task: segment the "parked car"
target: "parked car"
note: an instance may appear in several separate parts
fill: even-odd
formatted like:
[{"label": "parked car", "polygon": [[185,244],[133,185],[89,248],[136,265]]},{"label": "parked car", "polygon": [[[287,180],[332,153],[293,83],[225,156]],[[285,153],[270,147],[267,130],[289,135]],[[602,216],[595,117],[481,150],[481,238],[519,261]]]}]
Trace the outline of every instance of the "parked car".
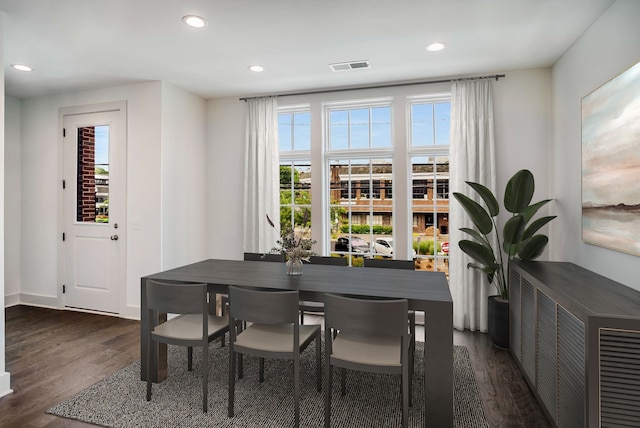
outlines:
[{"label": "parked car", "polygon": [[346,252],[350,252],[360,254],[366,254],[370,252],[370,247],[368,242],[361,238],[357,237],[350,237],[352,238],[342,236],[338,238],[335,245],[335,251]]},{"label": "parked car", "polygon": [[374,245],[374,253],[384,256],[393,256],[393,238],[376,238]]},{"label": "parked car", "polygon": [[[387,257],[391,257],[394,253],[393,238],[389,237],[376,237],[374,244],[374,252],[379,255]],[[415,258],[417,253],[412,248],[412,257]]]}]

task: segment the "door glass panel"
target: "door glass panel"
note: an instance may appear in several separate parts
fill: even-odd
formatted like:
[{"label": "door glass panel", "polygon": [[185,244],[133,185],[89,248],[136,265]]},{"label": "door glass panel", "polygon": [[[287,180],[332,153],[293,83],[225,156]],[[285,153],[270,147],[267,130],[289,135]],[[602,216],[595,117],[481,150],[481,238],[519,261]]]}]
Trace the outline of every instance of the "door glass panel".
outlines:
[{"label": "door glass panel", "polygon": [[109,223],[109,125],[99,126],[82,127],[77,129],[77,189],[76,218],[77,222],[92,223]]}]

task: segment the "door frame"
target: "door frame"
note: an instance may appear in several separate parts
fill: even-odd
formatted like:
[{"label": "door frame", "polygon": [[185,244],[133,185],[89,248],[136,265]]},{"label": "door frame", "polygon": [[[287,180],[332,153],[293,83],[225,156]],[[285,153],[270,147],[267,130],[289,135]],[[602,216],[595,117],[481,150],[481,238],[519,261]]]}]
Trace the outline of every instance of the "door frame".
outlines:
[{"label": "door frame", "polygon": [[125,193],[123,197],[123,209],[124,217],[119,223],[122,232],[121,237],[120,270],[118,274],[118,316],[123,316],[126,311],[127,281],[127,200],[128,186],[127,182],[128,158],[127,151],[128,143],[127,104],[126,100],[76,106],[70,107],[62,107],[58,109],[58,168],[57,185],[58,193],[57,197],[58,203],[57,215],[58,237],[58,248],[57,253],[58,257],[57,290],[57,308],[62,309],[91,312],[109,315],[115,315],[101,312],[65,307],[66,301],[63,289],[65,278],[65,247],[62,238],[64,231],[64,196],[63,183],[65,170],[64,157],[64,140],[63,133],[65,116],[107,112],[119,113],[122,124],[124,159],[125,164],[122,169]]}]

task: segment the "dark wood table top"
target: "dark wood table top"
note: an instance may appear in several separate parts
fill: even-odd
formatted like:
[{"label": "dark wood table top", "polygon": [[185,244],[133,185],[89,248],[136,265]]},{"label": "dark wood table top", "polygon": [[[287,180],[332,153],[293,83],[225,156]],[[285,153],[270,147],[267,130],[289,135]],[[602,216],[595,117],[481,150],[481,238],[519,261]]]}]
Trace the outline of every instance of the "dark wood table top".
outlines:
[{"label": "dark wood table top", "polygon": [[304,263],[303,275],[287,275],[285,263],[257,261],[243,261],[210,259],[143,277],[143,279],[151,279],[173,281],[203,282],[214,286],[219,285],[224,287],[232,285],[283,290],[298,290],[305,299],[322,301],[322,293],[348,294],[369,297],[402,298],[409,299],[410,309],[427,310],[431,304],[452,303],[451,293],[444,273],[395,269],[345,267],[312,264]]}]

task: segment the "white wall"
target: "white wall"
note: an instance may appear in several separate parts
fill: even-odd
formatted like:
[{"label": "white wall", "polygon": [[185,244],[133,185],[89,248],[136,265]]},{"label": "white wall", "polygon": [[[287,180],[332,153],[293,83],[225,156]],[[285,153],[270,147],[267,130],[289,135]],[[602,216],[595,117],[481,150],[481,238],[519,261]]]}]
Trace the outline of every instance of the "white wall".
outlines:
[{"label": "white wall", "polygon": [[207,214],[207,233],[208,257],[213,258],[242,260],[243,251],[243,220],[244,141],[245,135],[245,103],[234,98],[207,100],[207,150],[206,154],[207,164],[207,188],[206,192]]},{"label": "white wall", "polygon": [[[507,181],[518,169],[527,168],[535,174],[537,186],[536,199],[555,197],[549,192],[548,163],[550,135],[551,74],[549,69],[506,72],[506,78],[494,83],[494,115],[498,161],[498,187],[503,190]],[[244,103],[235,98],[209,100],[207,105],[208,145],[207,159],[211,169],[208,176],[209,250],[209,257],[242,259],[242,224],[244,160],[243,156],[245,108]],[[313,128],[321,119],[321,102],[341,100],[360,99],[393,95],[403,104],[405,95],[450,92],[450,84],[435,84],[382,89],[353,91],[302,96],[278,97],[279,106],[306,104],[311,106],[313,156],[318,156],[321,139],[321,131]],[[396,138],[406,138],[406,122],[404,117],[394,117],[394,134]],[[321,184],[322,176],[314,173],[312,186],[318,188]]]},{"label": "white wall", "polygon": [[[494,121],[496,142],[497,174],[497,200],[502,201],[506,184],[513,174],[521,169],[529,169],[535,175],[536,189],[533,201],[555,198],[550,188],[548,156],[550,152],[551,126],[551,69],[536,69],[534,70],[514,71],[506,72],[506,77],[494,85]],[[556,214],[555,200],[540,210],[539,215]],[[511,214],[502,211],[499,223],[504,224]],[[540,259],[547,259],[546,253]],[[542,232],[549,232],[545,227]]]},{"label": "white wall", "polygon": [[[5,157],[4,153],[5,143],[5,104],[3,101],[0,105],[0,208],[0,225],[4,225],[4,218],[5,204],[4,197]],[[5,310],[0,310],[0,397],[12,392],[10,388],[10,374],[5,371]],[[5,304],[4,258],[5,252],[4,231],[5,227],[0,227],[0,309],[4,308]],[[4,99],[4,30],[3,22],[4,14],[0,11],[0,98]]]},{"label": "white wall", "polygon": [[556,208],[559,218],[552,224],[551,257],[556,260],[569,261],[640,291],[640,261],[639,257],[599,247],[582,242],[581,225],[581,99],[640,60],[640,26],[637,21],[640,16],[640,2],[633,0],[617,0],[579,39],[562,57],[553,68],[553,142],[551,155],[552,169],[550,177],[557,200]]},{"label": "white wall", "polygon": [[21,241],[21,186],[20,182],[21,168],[21,100],[10,97],[5,97],[5,166],[5,197],[4,204],[5,224],[10,226],[4,228],[5,234],[5,273],[4,277],[5,285],[4,293],[6,306],[10,306],[19,302],[19,298],[21,278],[20,263]]},{"label": "white wall", "polygon": [[[21,172],[22,200],[21,297],[21,302],[59,307],[58,292],[62,279],[59,269],[58,254],[60,250],[61,216],[60,188],[61,150],[58,117],[59,108],[123,100],[127,101],[128,118],[127,129],[127,264],[126,307],[121,309],[122,316],[139,317],[140,289],[140,277],[161,270],[160,206],[161,101],[161,83],[153,82],[120,87],[60,95],[56,95],[24,100],[22,107],[22,155]],[[132,231],[132,218],[139,222],[140,228]]]},{"label": "white wall", "polygon": [[169,269],[206,259],[207,237],[205,231],[208,218],[205,194],[206,179],[208,168],[206,162],[206,129],[205,125],[206,103],[203,99],[168,83],[162,83],[162,142],[161,157],[162,231],[162,270]]}]

